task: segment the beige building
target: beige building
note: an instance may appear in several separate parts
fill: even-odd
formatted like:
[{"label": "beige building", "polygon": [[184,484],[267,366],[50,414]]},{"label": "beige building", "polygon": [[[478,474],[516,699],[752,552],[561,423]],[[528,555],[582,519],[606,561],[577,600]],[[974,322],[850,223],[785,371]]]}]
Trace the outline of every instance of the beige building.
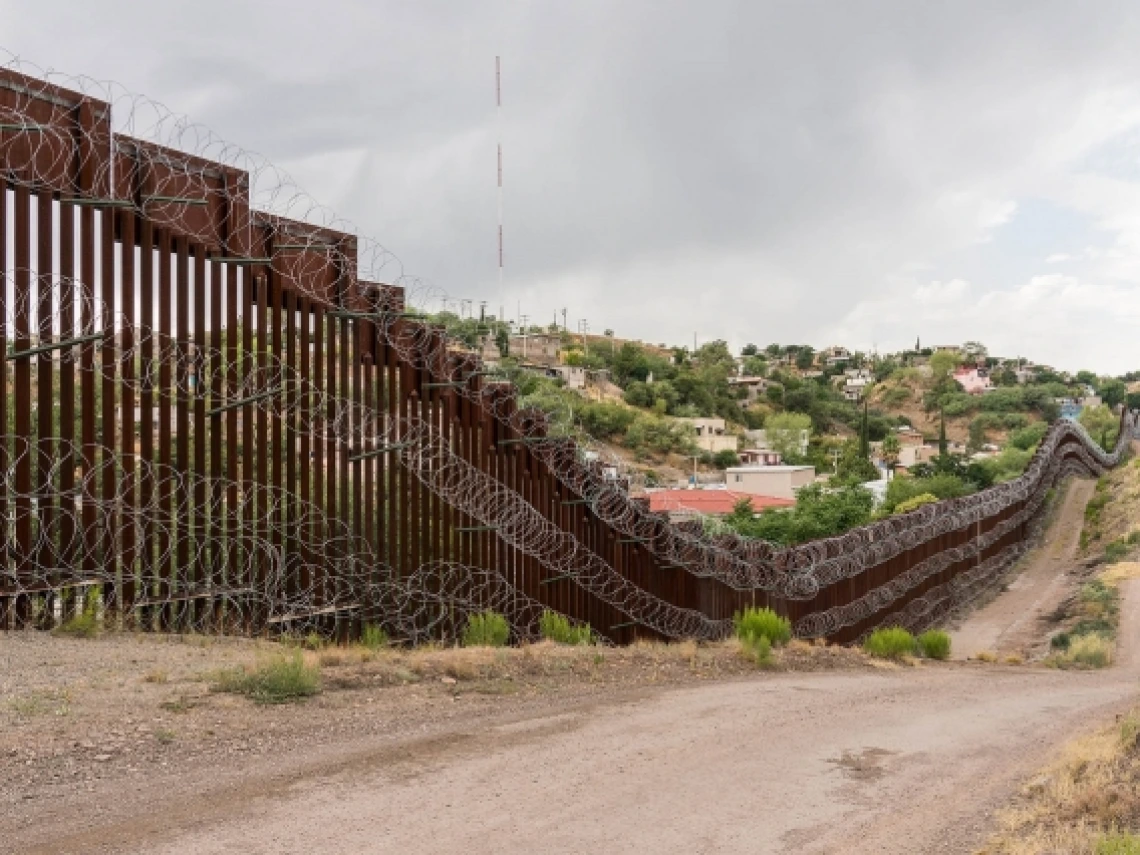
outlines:
[{"label": "beige building", "polygon": [[930,462],[938,453],[938,448],[934,446],[903,444],[900,448],[897,465],[909,469],[918,464]]},{"label": "beige building", "polygon": [[695,443],[698,448],[713,454],[727,450],[736,451],[738,443],[736,436],[726,433],[726,424],[724,419],[716,418],[684,418],[679,420],[692,426],[696,434]]},{"label": "beige building", "polygon": [[779,465],[778,466],[732,467],[726,470],[727,486],[729,490],[756,495],[787,499],[795,499],[796,490],[815,482],[815,470],[813,466]]}]

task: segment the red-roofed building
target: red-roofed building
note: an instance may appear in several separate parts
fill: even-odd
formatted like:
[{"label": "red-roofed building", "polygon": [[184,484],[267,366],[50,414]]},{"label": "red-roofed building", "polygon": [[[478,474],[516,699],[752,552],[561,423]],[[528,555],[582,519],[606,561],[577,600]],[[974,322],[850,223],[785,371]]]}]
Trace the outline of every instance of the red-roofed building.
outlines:
[{"label": "red-roofed building", "polygon": [[763,496],[724,490],[697,490],[677,489],[656,491],[648,494],[650,510],[659,513],[668,513],[671,519],[678,520],[689,518],[695,515],[706,515],[717,516],[731,513],[735,504],[741,499],[749,499],[755,512],[759,512],[771,508],[787,508],[795,505],[794,500]]}]

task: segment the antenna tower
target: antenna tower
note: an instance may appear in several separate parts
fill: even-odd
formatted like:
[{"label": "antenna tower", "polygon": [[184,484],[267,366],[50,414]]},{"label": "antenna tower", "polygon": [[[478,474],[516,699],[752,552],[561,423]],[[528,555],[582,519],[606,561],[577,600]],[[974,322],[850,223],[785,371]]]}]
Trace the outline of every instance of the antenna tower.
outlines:
[{"label": "antenna tower", "polygon": [[500,320],[502,319],[504,294],[503,285],[504,277],[503,254],[503,165],[502,132],[501,70],[501,57],[495,56],[497,141],[497,184],[498,206],[498,284],[500,303]]}]

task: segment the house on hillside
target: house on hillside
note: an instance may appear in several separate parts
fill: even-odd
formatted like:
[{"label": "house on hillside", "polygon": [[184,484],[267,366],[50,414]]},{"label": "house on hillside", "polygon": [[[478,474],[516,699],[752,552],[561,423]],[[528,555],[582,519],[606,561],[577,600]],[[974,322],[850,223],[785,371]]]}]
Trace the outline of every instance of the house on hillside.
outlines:
[{"label": "house on hillside", "polygon": [[873,376],[868,372],[866,376],[862,376],[846,377],[844,383],[842,390],[844,399],[851,402],[860,402],[873,382]]},{"label": "house on hillside", "polygon": [[771,449],[755,448],[748,448],[737,452],[740,462],[742,466],[777,466],[782,464],[782,457],[780,453]]},{"label": "house on hillside", "polygon": [[794,500],[796,492],[801,488],[815,482],[815,470],[813,466],[803,465],[778,465],[774,466],[730,467],[726,471],[727,489],[759,496],[767,496]]},{"label": "house on hillside", "polygon": [[904,470],[909,470],[921,463],[927,463],[933,460],[938,454],[938,446],[928,445],[909,445],[902,445],[899,451],[897,466]]},{"label": "house on hillside", "polygon": [[852,357],[850,351],[845,347],[836,345],[828,347],[819,353],[817,357],[819,364],[829,367],[834,367],[845,364],[850,361]]},{"label": "house on hillside", "polygon": [[718,418],[683,418],[678,420],[690,425],[695,433],[695,442],[697,447],[712,454],[727,450],[736,451],[738,444],[736,436],[726,433],[726,424],[724,419]]},{"label": "house on hillside", "polygon": [[527,362],[547,364],[557,364],[562,346],[561,334],[543,333],[534,334],[521,334],[511,335],[509,339],[509,351],[511,355]]},{"label": "house on hillside", "polygon": [[731,389],[737,390],[744,389],[746,397],[742,399],[748,403],[752,403],[764,396],[769,388],[783,386],[778,382],[755,376],[728,377],[728,383]]},{"label": "house on hillside", "polygon": [[963,366],[955,371],[954,379],[967,394],[984,394],[994,388],[988,369],[984,367],[970,366]]}]

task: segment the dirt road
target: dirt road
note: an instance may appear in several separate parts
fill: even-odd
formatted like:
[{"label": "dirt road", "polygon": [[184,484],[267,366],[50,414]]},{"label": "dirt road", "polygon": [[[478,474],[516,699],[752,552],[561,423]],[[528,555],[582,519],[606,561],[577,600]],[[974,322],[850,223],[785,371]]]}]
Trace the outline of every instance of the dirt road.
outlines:
[{"label": "dirt road", "polygon": [[1028,656],[1042,640],[1040,619],[1055,609],[1076,582],[1072,572],[1076,563],[1085,508],[1095,489],[1095,481],[1074,479],[1069,484],[1046,540],[1025,558],[1025,566],[1003,594],[975,613],[952,634],[952,648],[955,659],[970,659],[985,650],[999,655],[1014,654]]},{"label": "dirt road", "polygon": [[[424,738],[411,730],[337,751],[298,752],[289,770],[257,763],[169,781],[162,787],[119,793],[118,818],[98,823],[81,813],[55,828],[31,827],[2,843],[22,852],[231,853],[323,852],[448,853],[476,848],[501,853],[617,851],[667,853],[766,852],[920,853],[967,852],[983,838],[988,814],[1070,733],[1097,724],[1136,697],[1140,657],[1125,657],[1121,665],[1102,672],[1060,672],[1037,668],[966,664],[854,674],[785,675],[633,695],[497,722],[492,718],[455,723]],[[1134,581],[1127,590],[1121,639],[1124,650],[1140,650],[1140,589]]]}]

